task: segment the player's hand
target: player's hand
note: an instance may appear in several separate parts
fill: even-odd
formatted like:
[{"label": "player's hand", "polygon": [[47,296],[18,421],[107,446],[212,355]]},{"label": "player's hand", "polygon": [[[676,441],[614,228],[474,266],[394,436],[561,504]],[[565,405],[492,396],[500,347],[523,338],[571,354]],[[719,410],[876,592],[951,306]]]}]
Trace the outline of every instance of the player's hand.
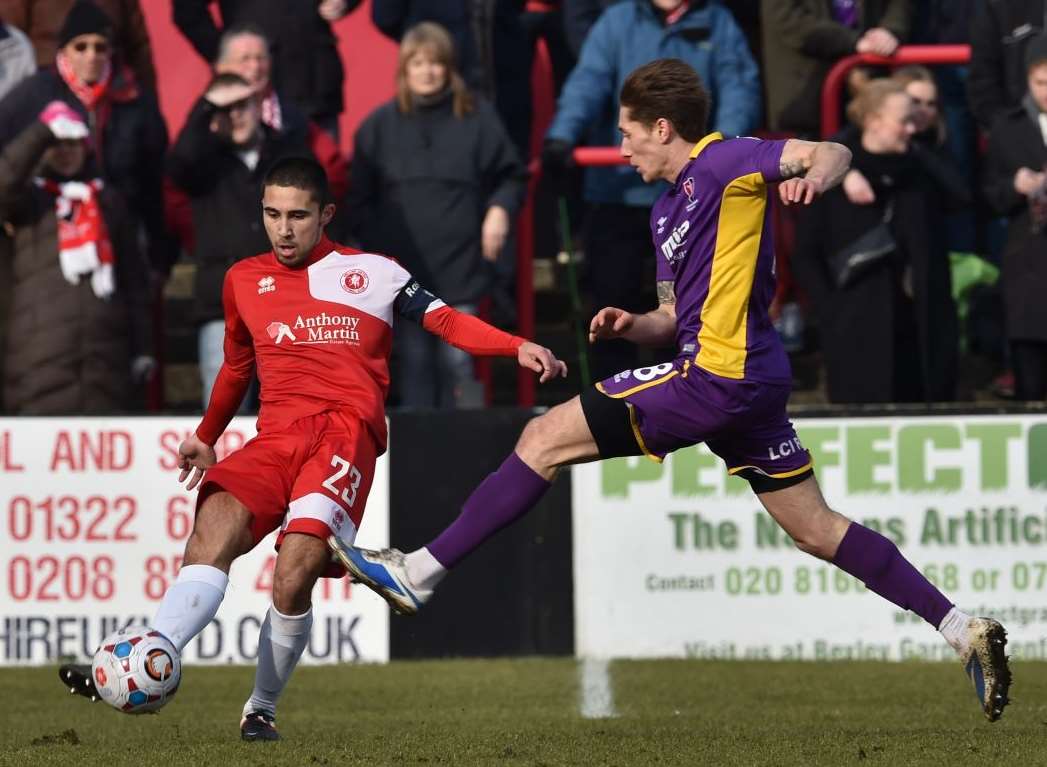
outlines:
[{"label": "player's hand", "polygon": [[613,307],[604,307],[594,316],[591,322],[588,336],[590,344],[600,340],[612,339],[621,337],[632,328],[635,322],[635,314]]},{"label": "player's hand", "polygon": [[481,235],[481,250],[483,259],[489,262],[495,262],[500,254],[507,238],[510,226],[510,216],[505,209],[497,205],[492,205],[487,211],[482,224]]},{"label": "player's hand", "polygon": [[525,342],[518,348],[518,361],[521,366],[540,374],[539,383],[545,383],[558,375],[562,377],[567,377],[567,366],[565,362],[558,360],[550,350],[532,342]]},{"label": "player's hand", "polygon": [[868,180],[859,170],[851,169],[844,177],[842,184],[844,192],[850,202],[856,205],[868,205],[874,203],[876,199],[875,193]]},{"label": "player's hand", "polygon": [[812,179],[796,177],[779,183],[779,195],[782,202],[786,206],[796,203],[807,205],[811,203],[817,195],[823,191],[819,183]]},{"label": "player's hand", "polygon": [[186,490],[191,491],[196,488],[202,479],[206,470],[218,461],[213,447],[206,444],[194,434],[181,443],[178,450],[179,454],[179,467],[181,471],[179,477],[179,484],[189,479],[186,485]]}]

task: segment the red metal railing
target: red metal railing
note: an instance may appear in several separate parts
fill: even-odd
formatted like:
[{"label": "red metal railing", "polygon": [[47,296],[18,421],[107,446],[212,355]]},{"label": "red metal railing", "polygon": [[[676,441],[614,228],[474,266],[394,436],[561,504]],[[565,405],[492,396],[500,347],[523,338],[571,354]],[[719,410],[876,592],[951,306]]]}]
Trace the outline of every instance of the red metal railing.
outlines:
[{"label": "red metal railing", "polygon": [[840,104],[847,76],[851,70],[858,66],[865,65],[885,66],[895,68],[912,64],[940,65],[945,64],[962,64],[970,61],[970,45],[911,45],[899,47],[893,56],[885,57],[868,54],[856,54],[839,60],[829,71],[823,85],[821,99],[821,136],[826,138],[835,134],[840,128]]}]

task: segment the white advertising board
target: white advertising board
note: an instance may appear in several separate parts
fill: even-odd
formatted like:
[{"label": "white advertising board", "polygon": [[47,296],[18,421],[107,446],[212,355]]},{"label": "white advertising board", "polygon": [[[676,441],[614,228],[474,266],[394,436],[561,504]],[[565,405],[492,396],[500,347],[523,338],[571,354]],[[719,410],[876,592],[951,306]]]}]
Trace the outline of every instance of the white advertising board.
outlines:
[{"label": "white advertising board", "polygon": [[[955,655],[930,626],[872,593],[853,577],[798,551],[767,514],[742,479],[728,477],[721,461],[702,446],[676,452],[660,465],[646,458],[619,459],[572,468],[576,649],[580,656],[807,659],[954,659]],[[1010,632],[1008,649],[1016,658],[1047,658],[1047,418],[1030,416],[959,417],[801,420],[795,423],[801,441],[812,453],[823,491],[831,507],[882,532],[897,544],[904,555],[964,611],[998,618]]]},{"label": "white advertising board", "polygon": [[[149,417],[145,418],[0,418],[0,664],[44,663],[65,657],[88,658],[104,635],[128,623],[148,623],[177,572],[195,511],[195,491],[187,494],[177,481],[177,446],[197,426],[198,418]],[[183,651],[186,663],[245,663],[255,659],[259,626],[270,603],[274,560],[275,532],[232,566],[227,594],[215,620]],[[388,661],[388,607],[380,598],[343,580],[321,579],[314,591],[314,625],[303,663]],[[388,544],[388,459],[379,457],[358,543],[380,547]],[[216,446],[220,458],[243,445],[255,432],[253,418],[236,418]]]}]

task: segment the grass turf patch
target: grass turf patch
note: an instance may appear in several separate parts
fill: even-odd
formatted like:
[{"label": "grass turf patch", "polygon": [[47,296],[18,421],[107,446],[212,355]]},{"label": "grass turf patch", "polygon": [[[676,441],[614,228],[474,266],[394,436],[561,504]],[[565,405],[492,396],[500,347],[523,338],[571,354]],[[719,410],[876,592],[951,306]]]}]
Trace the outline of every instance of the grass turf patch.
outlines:
[{"label": "grass turf patch", "polygon": [[1047,764],[1047,663],[1015,663],[1014,701],[999,724],[985,722],[959,664],[847,662],[827,663],[717,662],[691,660],[623,661],[610,664],[616,718],[587,720],[579,715],[579,665],[573,658],[399,662],[384,666],[300,667],[279,706],[278,722],[283,742],[243,744],[238,737],[239,713],[253,683],[252,667],[188,667],[178,697],[158,715],[133,717],[65,693],[53,668],[1,669],[0,688],[5,692],[0,722],[0,765],[133,765],[137,767],[192,765],[636,765],[926,765]]}]

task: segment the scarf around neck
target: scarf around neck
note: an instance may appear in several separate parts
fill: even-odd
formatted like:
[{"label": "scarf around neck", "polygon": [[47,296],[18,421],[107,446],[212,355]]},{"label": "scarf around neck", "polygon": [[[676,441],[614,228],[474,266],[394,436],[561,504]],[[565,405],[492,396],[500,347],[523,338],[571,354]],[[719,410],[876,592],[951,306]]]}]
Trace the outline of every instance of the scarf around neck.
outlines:
[{"label": "scarf around neck", "polygon": [[34,183],[54,197],[55,209],[58,231],[59,261],[63,277],[72,285],[78,284],[82,276],[89,275],[93,292],[99,299],[108,300],[114,292],[115,286],[113,270],[115,257],[97,194],[104,188],[101,180],[59,182],[52,179],[37,177]]}]

